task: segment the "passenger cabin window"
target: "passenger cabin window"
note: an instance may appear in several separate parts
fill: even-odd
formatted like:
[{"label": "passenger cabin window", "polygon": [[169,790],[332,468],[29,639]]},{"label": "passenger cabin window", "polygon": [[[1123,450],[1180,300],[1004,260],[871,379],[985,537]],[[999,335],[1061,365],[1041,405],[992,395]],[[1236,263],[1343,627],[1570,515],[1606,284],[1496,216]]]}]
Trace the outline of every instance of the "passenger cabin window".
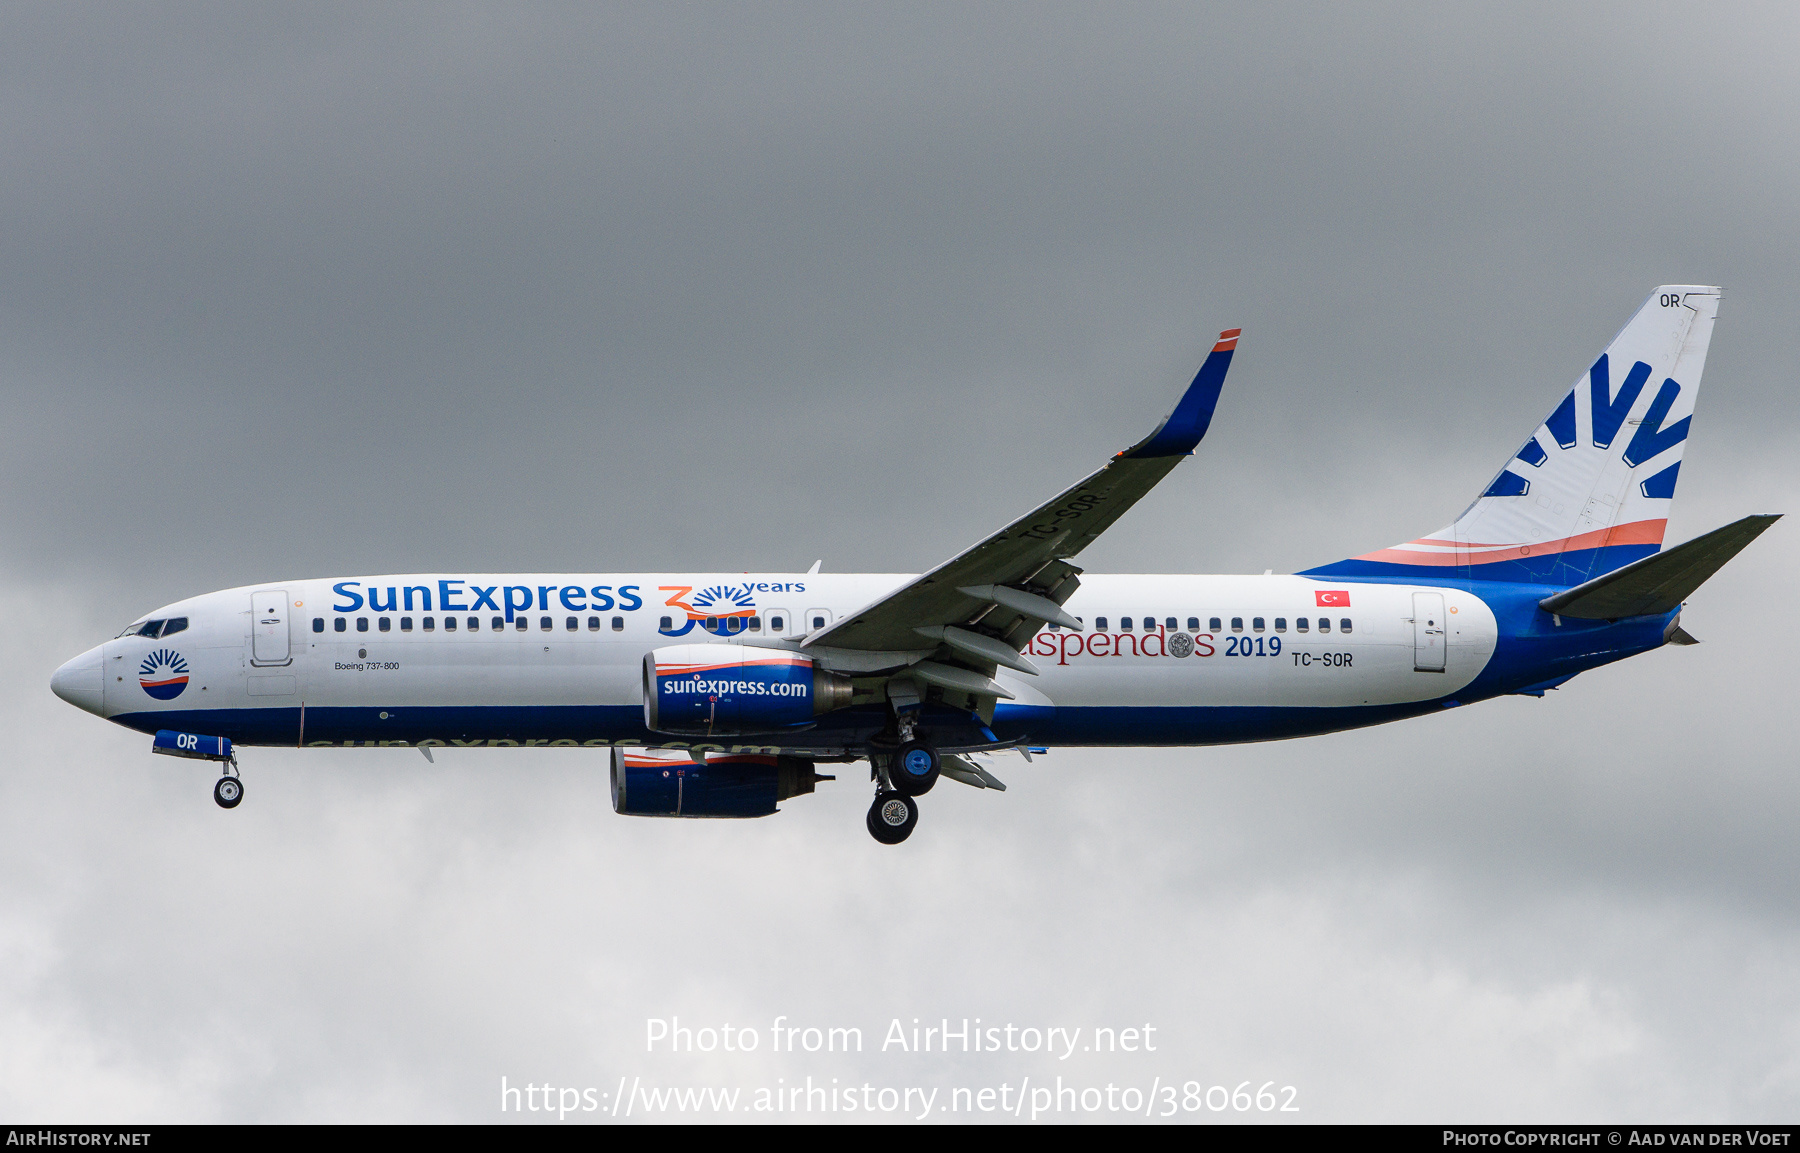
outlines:
[{"label": "passenger cabin window", "polygon": [[392,619],[386,616],[383,616],[378,619],[378,629],[382,632],[388,632],[392,630]]},{"label": "passenger cabin window", "polygon": [[662,616],[659,622],[659,628],[663,631],[667,632],[672,630],[672,619],[668,616]]},{"label": "passenger cabin window", "polygon": [[1166,629],[1173,630],[1178,628],[1177,618],[1173,617],[1168,617],[1165,621],[1165,625]]},{"label": "passenger cabin window", "polygon": [[444,626],[446,631],[456,631],[458,626],[456,617],[446,617],[444,620]]},{"label": "passenger cabin window", "polygon": [[1347,634],[1353,632],[1352,620],[1349,618],[1341,618],[1339,621],[1339,632]]},{"label": "passenger cabin window", "polygon": [[333,629],[337,632],[342,632],[346,631],[346,619],[342,617],[335,617],[333,624]]},{"label": "passenger cabin window", "polygon": [[1048,622],[1048,629],[1051,631],[1060,631],[1062,627],[1058,622]]},{"label": "passenger cabin window", "polygon": [[774,633],[779,633],[784,631],[785,627],[785,617],[779,613],[773,613],[769,619],[769,630]]},{"label": "passenger cabin window", "polygon": [[404,632],[409,632],[413,630],[414,623],[413,618],[403,616],[400,621],[400,629]]},{"label": "passenger cabin window", "polygon": [[504,617],[498,616],[493,616],[490,623],[493,631],[500,631],[504,629],[506,622]]},{"label": "passenger cabin window", "polygon": [[589,631],[600,631],[601,627],[601,618],[597,616],[591,616],[587,618],[587,627]]},{"label": "passenger cabin window", "polygon": [[361,632],[367,632],[369,627],[369,622],[367,617],[358,617],[356,620],[356,631]]},{"label": "passenger cabin window", "polygon": [[572,616],[568,616],[565,622],[565,629],[570,632],[577,631],[579,624],[578,618]]},{"label": "passenger cabin window", "polygon": [[1261,617],[1254,617],[1252,620],[1252,627],[1254,631],[1259,632],[1265,631],[1265,619]]},{"label": "passenger cabin window", "polygon": [[814,615],[812,618],[811,628],[815,630],[824,628],[826,623],[826,617],[822,615]]},{"label": "passenger cabin window", "polygon": [[1095,627],[1097,631],[1104,632],[1107,630],[1108,622],[1107,618],[1103,616],[1099,616],[1095,618]]},{"label": "passenger cabin window", "polygon": [[1129,616],[1121,618],[1120,627],[1121,631],[1131,631],[1133,628],[1133,619]]},{"label": "passenger cabin window", "polygon": [[1222,628],[1221,618],[1210,618],[1209,625],[1209,629],[1214,632],[1219,632]]},{"label": "passenger cabin window", "polygon": [[183,631],[188,627],[188,618],[169,618],[161,634],[164,638]]},{"label": "passenger cabin window", "polygon": [[1200,627],[1200,619],[1197,617],[1189,617],[1187,620],[1187,629],[1192,632],[1198,632]]},{"label": "passenger cabin window", "polygon": [[529,625],[529,621],[527,617],[520,615],[515,620],[516,631],[528,631]]},{"label": "passenger cabin window", "polygon": [[1233,632],[1242,632],[1244,627],[1243,622],[1243,618],[1239,617],[1231,618],[1231,628]]},{"label": "passenger cabin window", "polygon": [[312,631],[316,633],[321,633],[325,631],[325,623],[324,618],[313,618],[312,625]]},{"label": "passenger cabin window", "polygon": [[1297,632],[1306,633],[1309,629],[1309,621],[1307,617],[1296,618],[1295,627]]},{"label": "passenger cabin window", "polygon": [[1317,627],[1321,633],[1329,633],[1331,628],[1329,618],[1318,618]]},{"label": "passenger cabin window", "polygon": [[759,632],[762,628],[762,621],[760,615],[752,615],[748,620],[748,630],[754,632]]},{"label": "passenger cabin window", "polygon": [[422,617],[422,627],[424,631],[434,631],[435,627],[435,618],[430,616]]},{"label": "passenger cabin window", "polygon": [[611,622],[611,627],[613,631],[623,631],[624,627],[624,618],[621,616],[613,616]]},{"label": "passenger cabin window", "polygon": [[1278,617],[1274,619],[1274,631],[1278,633],[1285,632],[1287,628],[1287,618]]},{"label": "passenger cabin window", "polygon": [[540,617],[540,629],[543,631],[551,631],[554,625],[553,618],[548,616]]}]

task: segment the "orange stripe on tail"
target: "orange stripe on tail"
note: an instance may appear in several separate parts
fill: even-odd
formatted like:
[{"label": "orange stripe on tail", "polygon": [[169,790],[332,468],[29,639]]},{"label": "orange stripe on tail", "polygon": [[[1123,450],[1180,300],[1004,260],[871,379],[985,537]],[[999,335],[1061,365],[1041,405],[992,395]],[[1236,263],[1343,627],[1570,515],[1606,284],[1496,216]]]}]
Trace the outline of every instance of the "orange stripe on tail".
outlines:
[{"label": "orange stripe on tail", "polygon": [[[1632,522],[1602,530],[1596,530],[1553,541],[1515,545],[1475,544],[1428,538],[1362,555],[1354,559],[1428,567],[1448,567],[1497,563],[1553,554],[1620,545],[1651,544],[1660,545],[1664,538],[1666,519]],[[1438,546],[1433,552],[1409,546]]]}]

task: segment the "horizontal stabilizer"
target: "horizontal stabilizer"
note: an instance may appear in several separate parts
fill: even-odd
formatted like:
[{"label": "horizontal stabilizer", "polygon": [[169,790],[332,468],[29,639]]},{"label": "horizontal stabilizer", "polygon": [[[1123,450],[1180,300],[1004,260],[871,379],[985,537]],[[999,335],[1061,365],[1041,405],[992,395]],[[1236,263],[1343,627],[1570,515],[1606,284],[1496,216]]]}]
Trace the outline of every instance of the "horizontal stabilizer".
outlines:
[{"label": "horizontal stabilizer", "polygon": [[1540,607],[1551,613],[1572,618],[1613,620],[1631,616],[1662,614],[1679,606],[1688,596],[1779,518],[1779,514],[1749,516],[1671,549],[1650,556],[1540,601]]}]

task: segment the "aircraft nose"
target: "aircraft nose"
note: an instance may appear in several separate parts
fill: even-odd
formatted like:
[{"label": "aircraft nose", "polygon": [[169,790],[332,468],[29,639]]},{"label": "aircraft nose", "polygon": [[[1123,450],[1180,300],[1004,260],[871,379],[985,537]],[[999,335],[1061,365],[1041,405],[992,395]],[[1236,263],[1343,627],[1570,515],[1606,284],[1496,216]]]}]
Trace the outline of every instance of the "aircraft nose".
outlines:
[{"label": "aircraft nose", "polygon": [[54,694],[68,703],[96,715],[102,714],[104,674],[101,647],[96,647],[65,663],[53,674],[50,687]]}]

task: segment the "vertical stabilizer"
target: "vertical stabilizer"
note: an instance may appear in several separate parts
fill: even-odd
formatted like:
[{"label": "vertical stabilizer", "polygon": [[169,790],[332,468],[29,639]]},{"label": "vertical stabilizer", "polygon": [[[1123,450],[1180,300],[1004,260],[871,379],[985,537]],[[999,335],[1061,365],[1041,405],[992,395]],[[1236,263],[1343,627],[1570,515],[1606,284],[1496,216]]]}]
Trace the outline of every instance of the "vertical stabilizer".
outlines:
[{"label": "vertical stabilizer", "polygon": [[1657,288],[1590,368],[1469,507],[1451,525],[1421,538],[1301,574],[1321,576],[1392,576],[1418,580],[1475,579],[1572,586],[1659,551],[1669,515],[1708,346],[1722,290],[1711,286],[1668,285]]}]

